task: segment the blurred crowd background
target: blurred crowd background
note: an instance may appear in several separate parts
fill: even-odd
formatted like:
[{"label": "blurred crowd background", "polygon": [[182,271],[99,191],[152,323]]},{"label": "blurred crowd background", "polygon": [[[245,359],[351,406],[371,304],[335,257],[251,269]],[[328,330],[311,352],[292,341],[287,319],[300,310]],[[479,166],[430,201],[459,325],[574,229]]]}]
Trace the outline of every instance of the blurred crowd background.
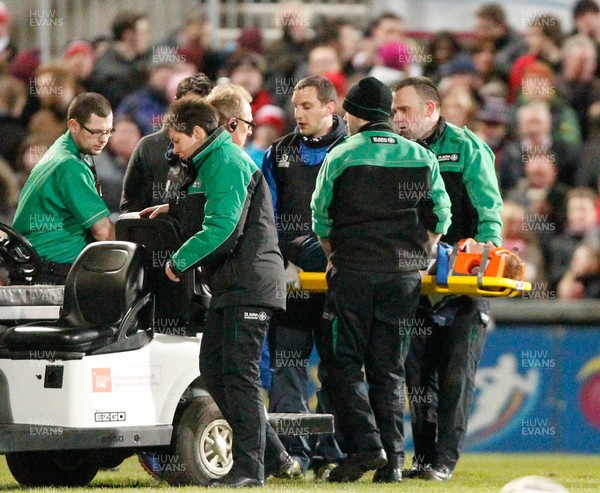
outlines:
[{"label": "blurred crowd background", "polygon": [[[255,9],[255,24],[215,31],[215,10],[207,8],[207,2],[187,2],[188,9],[179,11],[166,2],[156,2],[156,10],[121,10],[117,0],[104,10],[102,1],[72,2],[73,9],[53,9],[57,1],[35,1],[26,12],[0,0],[0,221],[11,224],[21,188],[35,164],[56,138],[66,131],[66,111],[73,97],[82,91],[96,91],[106,96],[113,106],[116,132],[103,152],[95,161],[108,207],[117,216],[123,177],[130,157],[140,137],[161,129],[162,118],[181,80],[201,70],[216,83],[231,82],[244,86],[254,98],[252,108],[256,126],[246,149],[260,167],[263,154],[272,141],[295,128],[290,100],[295,83],[307,75],[323,75],[331,80],[339,94],[338,113],[347,90],[361,78],[371,74],[389,85],[407,76],[426,75],[439,85],[442,96],[442,115],[453,124],[470,128],[486,141],[496,155],[496,169],[504,200],[504,246],[517,252],[526,262],[526,278],[534,284],[534,293],[543,298],[600,298],[599,176],[600,172],[600,7],[595,0],[573,1],[568,14],[562,16],[532,8],[520,12],[525,21],[513,27],[502,3],[476,4],[463,19],[465,7],[456,15],[448,10],[446,27],[440,30],[421,30],[409,24],[398,9],[372,14],[368,2],[354,2],[306,3],[222,2],[218,16],[236,16],[236,9]],[[173,20],[167,33],[152,24],[156,17]],[[29,37],[23,34],[23,23],[27,23]]]}]

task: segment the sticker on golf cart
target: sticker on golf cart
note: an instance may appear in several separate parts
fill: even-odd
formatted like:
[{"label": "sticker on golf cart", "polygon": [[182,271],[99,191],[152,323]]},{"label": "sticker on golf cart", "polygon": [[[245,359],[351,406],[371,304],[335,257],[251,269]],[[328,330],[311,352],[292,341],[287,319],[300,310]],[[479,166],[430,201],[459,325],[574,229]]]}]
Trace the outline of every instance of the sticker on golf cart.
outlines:
[{"label": "sticker on golf cart", "polygon": [[161,367],[118,367],[114,368],[92,368],[92,378],[93,392],[114,392],[155,390],[161,387]]}]

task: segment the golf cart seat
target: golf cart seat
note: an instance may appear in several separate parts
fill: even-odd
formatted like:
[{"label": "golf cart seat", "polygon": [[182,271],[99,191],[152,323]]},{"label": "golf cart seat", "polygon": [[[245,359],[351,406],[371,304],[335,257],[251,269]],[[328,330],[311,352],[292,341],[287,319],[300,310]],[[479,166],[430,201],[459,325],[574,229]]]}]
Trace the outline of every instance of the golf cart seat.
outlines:
[{"label": "golf cart seat", "polygon": [[74,263],[65,281],[64,302],[59,320],[51,322],[25,324],[7,329],[0,343],[4,351],[8,350],[12,357],[20,357],[15,353],[23,352],[23,358],[39,352],[46,355],[50,350],[55,358],[76,358],[88,354],[98,354],[136,349],[148,343],[152,337],[152,304],[145,273],[143,248],[131,242],[108,241],[92,243],[83,250]]},{"label": "golf cart seat", "polygon": [[63,296],[64,286],[37,283],[42,261],[30,242],[22,235],[6,224],[0,223],[0,324],[13,325],[26,321],[41,320],[52,320],[57,318],[63,302]]},{"label": "golf cart seat", "polygon": [[148,273],[150,289],[155,299],[154,332],[175,335],[192,335],[201,330],[210,299],[210,294],[201,281],[199,272],[192,270],[183,273],[178,283],[170,281],[165,274],[165,268],[168,261],[184,242],[179,223],[169,214],[162,214],[155,218],[140,217],[138,213],[128,213],[120,216],[116,223],[116,239],[124,241],[129,241],[143,246],[148,256]]}]

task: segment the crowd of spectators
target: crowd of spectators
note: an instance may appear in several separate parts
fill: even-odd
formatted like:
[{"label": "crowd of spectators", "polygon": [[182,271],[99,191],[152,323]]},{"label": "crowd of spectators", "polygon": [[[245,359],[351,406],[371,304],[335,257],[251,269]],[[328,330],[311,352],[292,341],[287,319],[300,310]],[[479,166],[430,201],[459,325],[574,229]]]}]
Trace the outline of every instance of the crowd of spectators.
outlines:
[{"label": "crowd of spectators", "polygon": [[[263,152],[273,140],[294,128],[290,99],[293,87],[303,76],[322,75],[332,81],[338,94],[337,114],[343,114],[341,103],[349,87],[369,74],[389,85],[413,75],[428,75],[438,86],[442,96],[442,116],[456,125],[467,126],[485,140],[495,153],[497,174],[504,199],[504,244],[517,251],[527,264],[526,279],[534,283],[534,291],[566,298],[600,297],[599,177],[600,173],[600,8],[596,0],[578,0],[574,5],[571,19],[560,19],[550,14],[537,14],[518,28],[510,26],[501,4],[488,4],[473,10],[474,33],[465,35],[446,30],[409,38],[410,26],[396,13],[384,13],[363,26],[342,18],[309,19],[299,10],[284,7],[280,12],[281,38],[268,44],[259,28],[242,29],[236,41],[219,50],[212,46],[210,24],[201,11],[189,17],[164,40],[151,40],[152,27],[145,13],[122,11],[113,19],[111,31],[92,40],[75,39],[66,46],[58,59],[42,65],[39,48],[19,49],[10,35],[11,13],[0,1],[0,221],[10,224],[22,185],[45,150],[66,130],[66,111],[73,98],[83,91],[95,91],[107,97],[114,109],[116,134],[96,162],[109,210],[118,215],[122,182],[127,163],[139,138],[158,130],[179,81],[201,71],[217,84],[231,82],[243,86],[252,97],[252,111],[256,127],[245,148],[260,166]],[[572,19],[572,31],[564,28]]]}]

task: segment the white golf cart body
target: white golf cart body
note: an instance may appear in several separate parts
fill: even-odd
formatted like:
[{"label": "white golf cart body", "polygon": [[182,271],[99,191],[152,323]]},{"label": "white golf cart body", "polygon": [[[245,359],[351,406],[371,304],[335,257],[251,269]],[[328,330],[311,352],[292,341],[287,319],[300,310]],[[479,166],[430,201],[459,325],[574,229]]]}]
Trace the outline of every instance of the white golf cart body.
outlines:
[{"label": "white golf cart body", "polygon": [[[154,304],[165,289],[152,291],[148,286],[148,255],[145,248],[130,242],[96,242],[86,247],[71,269],[64,289],[47,285],[0,287],[0,453],[5,454],[9,468],[17,481],[28,486],[64,486],[83,485],[91,481],[100,467],[114,467],[131,454],[139,454],[142,465],[152,474],[173,484],[203,484],[227,474],[232,465],[232,432],[213,401],[204,389],[198,366],[201,336],[189,323],[176,332],[155,330]],[[34,251],[19,234],[0,224],[0,266],[10,270],[18,270],[26,278],[36,260]],[[332,415],[271,414],[268,419],[280,434],[332,433],[333,429]],[[165,266],[152,265],[157,272]]]}]

